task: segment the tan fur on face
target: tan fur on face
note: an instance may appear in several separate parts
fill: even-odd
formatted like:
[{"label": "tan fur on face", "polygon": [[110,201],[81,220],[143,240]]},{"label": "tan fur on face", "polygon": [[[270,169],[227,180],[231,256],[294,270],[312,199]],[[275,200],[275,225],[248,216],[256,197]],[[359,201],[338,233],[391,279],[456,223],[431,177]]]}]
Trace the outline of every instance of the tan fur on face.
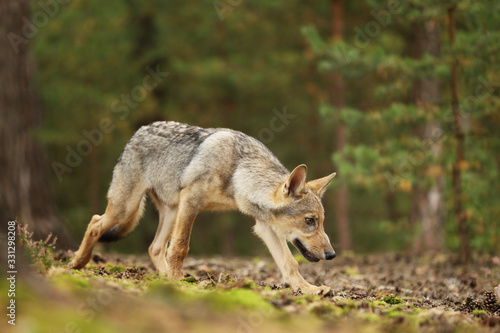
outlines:
[{"label": "tan fur on face", "polygon": [[[324,253],[333,250],[328,237],[324,231],[324,210],[322,205],[320,199],[312,189],[308,189],[306,193],[302,198],[290,203],[281,203],[280,208],[276,210],[273,216],[274,223],[279,231],[284,234],[287,240],[291,242],[296,238],[300,240],[306,248],[318,258],[324,258]],[[312,228],[305,223],[306,217],[315,217],[318,223]]]}]

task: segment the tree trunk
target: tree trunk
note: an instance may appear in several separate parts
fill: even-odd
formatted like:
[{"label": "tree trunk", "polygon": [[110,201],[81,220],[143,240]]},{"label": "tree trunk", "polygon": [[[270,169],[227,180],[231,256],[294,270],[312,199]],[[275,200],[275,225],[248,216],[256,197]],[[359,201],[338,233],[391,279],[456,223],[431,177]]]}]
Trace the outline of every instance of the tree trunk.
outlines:
[{"label": "tree trunk", "polygon": [[400,219],[400,215],[397,209],[397,203],[395,199],[396,199],[393,191],[388,191],[384,196],[384,200],[386,205],[387,211],[387,215],[390,221],[396,222]]},{"label": "tree trunk", "polygon": [[[464,262],[469,263],[471,258],[471,252],[468,233],[467,221],[467,217],[463,207],[463,198],[461,184],[461,171],[462,167],[465,163],[465,135],[462,128],[459,105],[458,86],[458,61],[454,59],[451,70],[451,100],[454,123],[455,136],[457,144],[456,151],[456,159],[453,165],[452,174],[452,183],[454,195],[454,212],[458,227],[458,234],[460,241],[460,254],[461,258]],[[448,10],[449,37],[450,43],[453,47],[455,40],[455,21],[454,16],[456,7],[452,6]]]},{"label": "tree trunk", "polygon": [[[351,236],[348,213],[349,199],[349,192],[345,181],[342,181],[338,189],[334,198],[335,209],[340,245],[340,250],[352,250]],[[331,6],[332,12],[332,37],[334,41],[343,41],[343,27],[344,5],[342,0],[332,0]],[[332,104],[336,109],[341,110],[344,106],[344,84],[341,72],[334,72],[332,79]],[[343,125],[338,125],[335,129],[335,150],[341,153],[346,143],[346,139],[345,130]]]},{"label": "tree trunk", "polygon": [[[444,246],[444,224],[445,210],[443,197],[444,183],[443,176],[437,171],[434,176],[434,184],[429,188],[424,188],[416,186],[413,193],[414,207],[417,210],[411,214],[417,217],[421,223],[422,233],[416,244],[418,249],[437,251],[442,251]],[[433,20],[428,20],[416,24],[415,39],[415,49],[416,57],[420,58],[427,53],[436,57],[440,55],[440,30],[437,22]],[[440,83],[439,79],[435,78],[425,78],[416,80],[414,88],[414,98],[415,102],[418,107],[431,109],[438,106],[441,98]],[[421,139],[427,143],[429,152],[438,158],[442,155],[441,149],[438,142],[441,132],[438,122],[432,121],[421,127],[417,128],[417,133]]]},{"label": "tree trunk", "polygon": [[46,157],[43,148],[37,141],[35,135],[41,123],[41,115],[32,81],[35,68],[28,51],[29,42],[23,34],[24,18],[29,19],[29,0],[19,0],[17,1],[0,1],[0,60],[0,125],[0,190],[0,219],[2,224],[17,218],[19,221],[30,225],[30,230],[34,231],[37,238],[45,238],[51,232],[58,237],[60,246],[74,245],[62,223],[55,215],[48,179],[48,170]]},{"label": "tree trunk", "polygon": [[90,208],[91,212],[95,213],[101,211],[101,192],[100,171],[99,173],[100,167],[99,150],[99,145],[94,147],[94,148],[89,157],[90,158],[89,171],[89,198]]}]

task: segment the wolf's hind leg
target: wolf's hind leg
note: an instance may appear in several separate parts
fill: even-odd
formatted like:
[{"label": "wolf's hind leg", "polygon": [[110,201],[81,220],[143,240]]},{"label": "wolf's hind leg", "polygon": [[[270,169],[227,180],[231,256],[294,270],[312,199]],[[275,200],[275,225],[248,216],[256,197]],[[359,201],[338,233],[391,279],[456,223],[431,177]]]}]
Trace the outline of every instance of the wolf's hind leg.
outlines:
[{"label": "wolf's hind leg", "polygon": [[175,220],[175,224],[170,242],[170,245],[167,254],[167,278],[174,280],[179,280],[183,278],[183,274],[182,269],[184,260],[189,250],[189,244],[192,226],[200,208],[197,202],[197,200],[190,196],[189,191],[184,190],[184,193],[181,192],[178,210]]},{"label": "wolf's hind leg", "polygon": [[118,220],[112,217],[113,209],[109,203],[104,215],[94,215],[91,220],[87,228],[85,235],[79,248],[69,265],[70,268],[77,269],[83,268],[90,260],[92,255],[92,251],[97,242],[101,236],[104,232],[111,228],[119,222]]},{"label": "wolf's hind leg", "polygon": [[90,260],[92,256],[92,251],[96,244],[104,233],[116,225],[120,225],[125,233],[128,233],[132,227],[136,225],[142,213],[144,202],[145,191],[141,193],[136,193],[130,196],[128,200],[114,204],[116,200],[108,199],[108,205],[105,212],[102,216],[98,215],[93,216],[88,226],[81,244],[78,250],[69,265],[70,268],[79,269],[85,266]]},{"label": "wolf's hind leg", "polygon": [[160,274],[165,275],[167,274],[167,268],[166,255],[168,242],[171,236],[174,227],[174,223],[177,209],[173,209],[166,205],[167,204],[157,203],[157,207],[159,212],[159,225],[154,239],[149,248],[149,254],[153,263]]}]

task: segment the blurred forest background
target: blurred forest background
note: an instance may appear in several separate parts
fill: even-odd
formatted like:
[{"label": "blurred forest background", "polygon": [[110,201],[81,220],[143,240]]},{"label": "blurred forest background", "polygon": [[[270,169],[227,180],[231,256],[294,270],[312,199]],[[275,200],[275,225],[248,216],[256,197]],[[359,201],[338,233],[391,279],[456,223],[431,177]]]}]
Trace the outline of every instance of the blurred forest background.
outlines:
[{"label": "blurred forest background", "polygon": [[[25,0],[3,1],[0,9],[1,51],[0,58],[1,168],[0,207],[2,222],[17,217],[42,236],[51,231],[68,247],[78,244],[92,215],[104,213],[105,198],[114,165],[128,139],[141,126],[157,120],[173,120],[205,127],[230,127],[262,140],[290,170],[300,163],[308,164],[310,180],[337,171],[337,176],[325,197],[326,229],[337,251],[373,252],[388,251],[459,251],[466,260],[472,251],[493,253],[500,251],[500,185],[498,171],[500,163],[500,2],[491,0],[319,1],[210,0],[196,2],[170,1]],[[191,241],[191,254],[266,255],[267,249],[251,232],[252,220],[238,213],[202,213],[196,221]],[[106,247],[111,250],[146,253],[157,226],[157,213],[150,203],[139,227],[126,239]]]}]

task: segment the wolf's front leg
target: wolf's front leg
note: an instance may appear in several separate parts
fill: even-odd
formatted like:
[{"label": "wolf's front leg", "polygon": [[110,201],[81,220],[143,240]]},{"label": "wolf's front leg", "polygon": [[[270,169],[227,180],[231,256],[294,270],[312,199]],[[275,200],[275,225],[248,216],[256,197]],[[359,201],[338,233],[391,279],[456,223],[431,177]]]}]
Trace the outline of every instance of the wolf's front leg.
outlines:
[{"label": "wolf's front leg", "polygon": [[299,266],[287,245],[285,237],[280,236],[267,224],[258,220],[254,228],[257,235],[266,243],[286,283],[288,283],[292,289],[300,289],[303,293],[318,294],[326,294],[332,289],[325,286],[315,286],[307,282],[301,275],[299,271]]}]

